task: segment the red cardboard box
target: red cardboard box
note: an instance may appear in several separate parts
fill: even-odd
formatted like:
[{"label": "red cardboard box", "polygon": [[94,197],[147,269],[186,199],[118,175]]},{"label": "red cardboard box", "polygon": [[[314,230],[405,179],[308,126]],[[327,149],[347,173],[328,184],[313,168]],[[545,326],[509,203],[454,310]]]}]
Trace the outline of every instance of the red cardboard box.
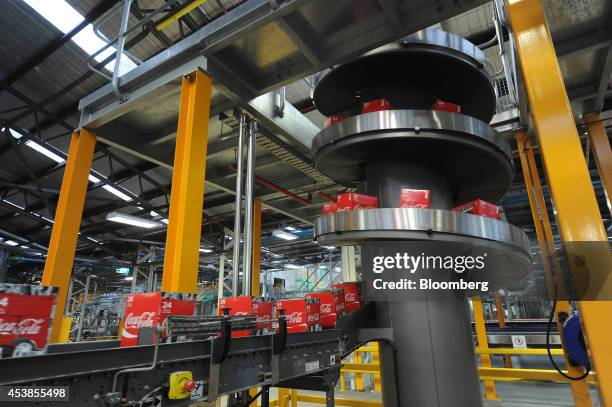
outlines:
[{"label": "red cardboard box", "polygon": [[326,120],[324,123],[324,128],[327,128],[335,124],[340,122],[345,119],[345,116],[341,115],[330,115]]},{"label": "red cardboard box", "polygon": [[287,321],[287,329],[288,333],[307,332],[320,330],[321,326],[320,309],[320,300],[317,298],[302,298],[298,299],[285,299],[276,301],[276,318],[280,318],[280,309],[284,310]]},{"label": "red cardboard box", "polygon": [[[228,308],[230,316],[252,316],[256,317],[256,320],[272,320],[272,313],[273,303],[269,302],[265,302],[262,298],[258,297],[243,296],[241,297],[223,297],[219,300],[218,315],[223,315],[223,308]],[[255,328],[265,333],[271,331],[271,322],[257,323]],[[252,332],[248,330],[232,331],[232,337],[237,337],[250,336]]]},{"label": "red cardboard box", "polygon": [[323,214],[332,214],[337,213],[338,207],[336,203],[330,203],[332,202],[324,204],[323,209]]},{"label": "red cardboard box", "polygon": [[350,211],[364,209],[378,208],[378,198],[376,197],[363,194],[353,193],[346,193],[338,195],[337,201],[337,211]]},{"label": "red cardboard box", "polygon": [[436,100],[432,107],[434,109],[432,110],[441,111],[445,111],[455,113],[461,113],[461,106],[457,104],[452,103],[440,100]]},{"label": "red cardboard box", "polygon": [[362,108],[362,113],[367,113],[381,111],[388,110],[392,109],[390,102],[386,99],[382,98],[383,99],[378,99],[370,101],[363,103]]},{"label": "red cardboard box", "polygon": [[22,343],[27,343],[26,350],[35,350],[44,348],[47,344],[51,319],[53,315],[57,289],[53,287],[48,287],[36,285],[6,284],[0,284],[0,348],[4,349],[5,354],[10,355],[15,346]]},{"label": "red cardboard box", "polygon": [[405,189],[401,189],[400,196],[400,208],[429,208],[430,204],[430,190]]},{"label": "red cardboard box", "polygon": [[360,282],[343,282],[334,285],[334,288],[340,288],[344,290],[344,295],[345,309],[346,313],[352,312],[360,308],[361,303],[360,302]]},{"label": "red cardboard box", "polygon": [[318,298],[320,301],[320,318],[322,327],[327,328],[334,328],[336,325],[337,319],[345,314],[344,290],[341,288],[336,288],[331,290],[322,292],[313,293],[309,293],[305,296],[308,298]]},{"label": "red cardboard box", "polygon": [[[127,296],[125,314],[121,336],[121,347],[138,345],[138,337],[139,329],[145,327],[155,327],[163,323],[168,316],[173,315],[185,315],[190,316],[194,314],[195,306],[195,300],[193,294],[181,294],[171,293],[154,292],[150,293],[131,294]],[[165,336],[164,332],[161,337]]]},{"label": "red cardboard box", "polygon": [[497,205],[478,199],[473,201],[463,204],[453,208],[453,211],[458,212],[470,213],[475,215],[482,216],[490,218],[500,220],[500,214]]}]

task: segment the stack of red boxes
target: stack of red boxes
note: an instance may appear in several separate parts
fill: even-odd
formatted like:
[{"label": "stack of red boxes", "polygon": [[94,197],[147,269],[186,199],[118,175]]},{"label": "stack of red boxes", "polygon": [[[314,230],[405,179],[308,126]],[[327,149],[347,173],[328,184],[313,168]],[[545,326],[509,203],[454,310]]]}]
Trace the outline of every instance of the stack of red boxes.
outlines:
[{"label": "stack of red boxes", "polygon": [[473,201],[463,204],[453,208],[453,211],[458,212],[462,212],[490,218],[499,220],[500,218],[499,208],[494,204],[478,199]]},{"label": "stack of red boxes", "polygon": [[430,204],[430,190],[405,189],[401,189],[400,196],[400,208],[429,208]]},{"label": "stack of red boxes", "polygon": [[345,312],[344,290],[341,288],[334,288],[334,289],[327,291],[313,293],[309,293],[305,296],[308,298],[318,298],[320,301],[320,311],[321,325],[325,328],[334,328],[336,325],[337,319],[343,316]]},{"label": "stack of red boxes", "polygon": [[461,113],[461,105],[456,104],[445,101],[440,100],[436,100],[432,107],[433,110],[438,111],[443,111],[455,113]]},{"label": "stack of red boxes", "polygon": [[332,214],[337,213],[338,208],[336,203],[335,202],[332,202],[324,204],[323,209],[323,214]]},{"label": "stack of red boxes", "polygon": [[346,211],[352,211],[356,210],[365,209],[378,208],[378,198],[373,196],[363,194],[353,193],[346,193],[338,195],[337,201],[337,212]]},{"label": "stack of red boxes", "polygon": [[[256,329],[263,334],[271,331],[271,324],[273,303],[264,301],[261,297],[241,296],[243,297],[224,297],[219,300],[218,315],[223,315],[223,309],[227,308],[230,316],[254,316],[259,321],[269,321],[256,324]],[[238,330],[232,332],[232,337],[240,337],[249,336],[252,334],[250,330]]]},{"label": "stack of red boxes", "polygon": [[[158,292],[134,294],[129,294],[126,301],[125,316],[121,336],[121,347],[138,345],[138,336],[140,328],[146,328],[155,327],[162,324],[169,315],[180,315],[193,316],[195,308],[195,300],[193,294],[185,294]],[[162,337],[166,336],[164,331]]]},{"label": "stack of red boxes", "polygon": [[321,330],[320,300],[317,298],[300,298],[298,299],[285,299],[276,301],[276,318],[279,319],[281,310],[284,310],[287,322],[287,333],[307,332]]},{"label": "stack of red boxes", "polygon": [[53,287],[47,287],[35,285],[7,284],[0,284],[0,347],[2,355],[10,355],[16,345],[25,344],[28,350],[35,350],[44,348],[47,344],[51,319],[53,314],[57,289]]},{"label": "stack of red boxes", "polygon": [[345,310],[347,314],[360,308],[361,304],[360,302],[361,294],[360,296],[361,291],[360,282],[341,282],[343,283],[334,284],[334,288],[338,288],[343,289],[344,293]]},{"label": "stack of red boxes", "polygon": [[388,110],[392,109],[391,103],[387,99],[383,98],[382,99],[378,99],[370,101],[363,103],[362,108],[362,113],[368,113]]}]

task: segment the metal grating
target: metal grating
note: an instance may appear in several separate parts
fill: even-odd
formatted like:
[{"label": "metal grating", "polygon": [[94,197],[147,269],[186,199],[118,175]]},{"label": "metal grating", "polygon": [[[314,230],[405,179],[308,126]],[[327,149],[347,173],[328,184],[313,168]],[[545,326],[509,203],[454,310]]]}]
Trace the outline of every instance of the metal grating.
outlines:
[{"label": "metal grating", "polygon": [[257,144],[270,152],[282,160],[293,166],[301,172],[321,184],[326,185],[333,185],[335,182],[315,169],[311,164],[304,161],[282,147],[272,141],[260,133],[257,134]]}]

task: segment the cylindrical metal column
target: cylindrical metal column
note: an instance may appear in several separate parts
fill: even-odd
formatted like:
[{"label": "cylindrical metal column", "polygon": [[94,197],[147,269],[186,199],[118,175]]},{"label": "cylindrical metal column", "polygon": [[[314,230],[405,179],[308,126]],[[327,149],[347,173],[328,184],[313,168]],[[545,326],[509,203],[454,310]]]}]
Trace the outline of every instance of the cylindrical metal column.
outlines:
[{"label": "cylindrical metal column", "polygon": [[[475,359],[469,312],[464,292],[441,291],[433,298],[424,292],[416,292],[413,298],[401,301],[377,302],[377,322],[379,327],[393,328],[396,349],[393,358],[381,358],[381,371],[383,379],[395,373],[398,385],[394,392],[389,386],[383,386],[383,396],[386,405],[393,405],[391,401],[397,397],[400,406],[463,407],[481,406],[480,390]],[[369,193],[378,195],[380,207],[398,207],[401,188],[427,189],[431,191],[431,207],[437,209],[451,209],[453,200],[450,181],[438,170],[413,163],[387,162],[373,162],[366,167],[367,188]],[[395,256],[395,246],[375,250],[367,244],[362,246],[363,256]]]},{"label": "cylindrical metal column", "polygon": [[405,188],[431,190],[430,209],[451,209],[453,200],[452,190],[450,180],[441,170],[417,163],[391,161],[376,161],[368,163],[366,167],[366,186],[368,194],[379,197],[379,207],[399,207],[401,189]]},{"label": "cylindrical metal column", "polygon": [[242,187],[243,173],[243,152],[244,138],[246,130],[246,118],[244,114],[240,112],[239,123],[238,148],[237,155],[237,165],[236,188],[235,204],[234,225],[234,242],[232,262],[232,296],[239,296],[238,287],[240,263],[240,248],[241,226]]},{"label": "cylindrical metal column", "polygon": [[97,277],[94,275],[87,275],[86,282],[83,291],[83,298],[81,304],[81,308],[78,325],[77,335],[76,340],[77,342],[81,340],[83,330],[84,326],[84,319],[86,310],[87,302],[87,296],[88,296],[91,279],[95,279]]},{"label": "cylindrical metal column", "polygon": [[256,139],[257,125],[255,121],[251,121],[249,127],[248,146],[247,159],[245,198],[246,203],[245,216],[245,230],[244,245],[243,268],[243,295],[251,295],[252,262],[253,258],[253,223],[254,201],[254,187],[255,165],[255,157]]}]

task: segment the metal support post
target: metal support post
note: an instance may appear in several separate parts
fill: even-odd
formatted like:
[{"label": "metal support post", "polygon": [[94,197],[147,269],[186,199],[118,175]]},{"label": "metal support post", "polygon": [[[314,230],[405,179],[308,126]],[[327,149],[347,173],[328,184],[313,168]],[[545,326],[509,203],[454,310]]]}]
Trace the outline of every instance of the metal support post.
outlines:
[{"label": "metal support post", "polygon": [[252,257],[252,272],[251,295],[256,296],[261,296],[260,287],[260,269],[261,247],[261,234],[262,206],[262,202],[260,198],[254,199],[253,220],[253,234],[252,238],[253,242]]},{"label": "metal support post", "polygon": [[[497,294],[495,297],[496,310],[498,319],[498,324],[501,329],[506,327],[505,317],[504,313],[503,306],[501,299]],[[506,368],[512,368],[512,360],[511,355],[505,353],[504,358],[504,364]]]},{"label": "metal support post", "polygon": [[355,262],[355,246],[342,246],[341,250],[342,266],[342,281],[357,281]]},{"label": "metal support post", "polygon": [[220,256],[219,263],[219,267],[218,288],[217,287],[218,295],[218,299],[219,299],[223,298],[224,294],[224,290],[225,268],[225,260],[226,258],[224,253],[223,252]]},{"label": "metal support post", "polygon": [[162,281],[162,290],[166,292],[196,293],[197,283],[201,236],[202,214],[204,192],[211,90],[212,82],[209,76],[201,70],[197,70],[183,78],[182,84],[177,132],[168,227]]},{"label": "metal support post", "polygon": [[257,123],[254,121],[249,122],[249,128],[247,154],[247,163],[245,185],[245,202],[246,200],[245,219],[244,255],[243,264],[243,289],[242,294],[247,296],[251,294],[252,269],[253,255],[252,251],[253,247],[253,216],[254,194],[254,184],[255,168]]},{"label": "metal support post", "polygon": [[239,280],[240,260],[241,217],[242,205],[243,168],[244,154],[244,141],[246,133],[246,118],[243,112],[239,114],[239,129],[237,155],[237,165],[236,187],[233,242],[234,242],[232,262],[232,296],[237,297],[239,294],[238,284]]},{"label": "metal support post", "polygon": [[4,283],[7,282],[7,276],[8,264],[9,252],[5,250],[0,250],[0,283]]},{"label": "metal support post", "polygon": [[612,281],[610,271],[612,260],[607,235],[598,206],[572,113],[541,2],[534,0],[507,0],[508,15],[512,29],[516,36],[516,45],[528,97],[549,187],[557,214],[557,224],[566,251],[571,272],[575,280],[579,279],[586,270],[601,270],[602,274],[597,294],[593,295],[592,301],[580,301],[578,305],[587,342],[598,379],[600,399],[603,405],[612,406],[612,335],[609,328],[609,301],[595,301],[599,299],[611,299]]},{"label": "metal support post", "polygon": [[133,267],[131,286],[130,291],[132,294],[135,293],[137,282],[139,271],[138,272],[138,268],[135,264]]},{"label": "metal support post", "polygon": [[[483,307],[480,297],[474,296],[472,299],[474,318],[479,349],[489,349],[488,343]],[[498,398],[496,392],[495,382],[491,381],[484,381],[485,393],[486,400],[497,400]],[[482,367],[487,368],[491,368],[491,355],[484,353],[480,355]]]},{"label": "metal support post", "polygon": [[83,298],[81,302],[81,309],[78,324],[77,335],[76,340],[77,342],[81,340],[84,326],[85,316],[87,305],[87,297],[89,294],[91,280],[97,277],[94,275],[87,275],[85,286],[83,292]]},{"label": "metal support post", "polygon": [[591,147],[597,166],[599,174],[609,201],[612,194],[612,151],[606,128],[605,127],[602,119],[599,114],[590,114],[584,117],[587,125],[588,132],[588,136],[591,142]]},{"label": "metal support post", "polygon": [[54,286],[58,288],[58,293],[53,322],[49,341],[54,344],[59,340],[68,287],[70,283],[78,235],[87,189],[89,172],[91,168],[96,139],[95,134],[83,128],[79,132],[75,132],[72,137],[55,216],[55,222],[52,230],[47,257],[41,283],[46,286]]},{"label": "metal support post", "polygon": [[[536,234],[542,255],[542,259],[549,293],[551,297],[555,294],[554,281],[556,279],[561,291],[565,293],[565,287],[560,274],[560,267],[557,259],[554,255],[555,248],[554,239],[538,170],[528,134],[523,131],[519,131],[515,135],[527,192],[533,217]],[[587,380],[570,382],[575,405],[579,407],[591,407],[592,403]],[[569,361],[567,354],[563,346],[565,361],[570,376],[577,377],[582,374],[581,369],[573,366]],[[570,315],[572,311],[567,300],[557,300],[557,312],[564,312]],[[563,323],[557,319],[556,323],[558,331],[562,333]],[[564,337],[560,336],[562,342]]]}]

